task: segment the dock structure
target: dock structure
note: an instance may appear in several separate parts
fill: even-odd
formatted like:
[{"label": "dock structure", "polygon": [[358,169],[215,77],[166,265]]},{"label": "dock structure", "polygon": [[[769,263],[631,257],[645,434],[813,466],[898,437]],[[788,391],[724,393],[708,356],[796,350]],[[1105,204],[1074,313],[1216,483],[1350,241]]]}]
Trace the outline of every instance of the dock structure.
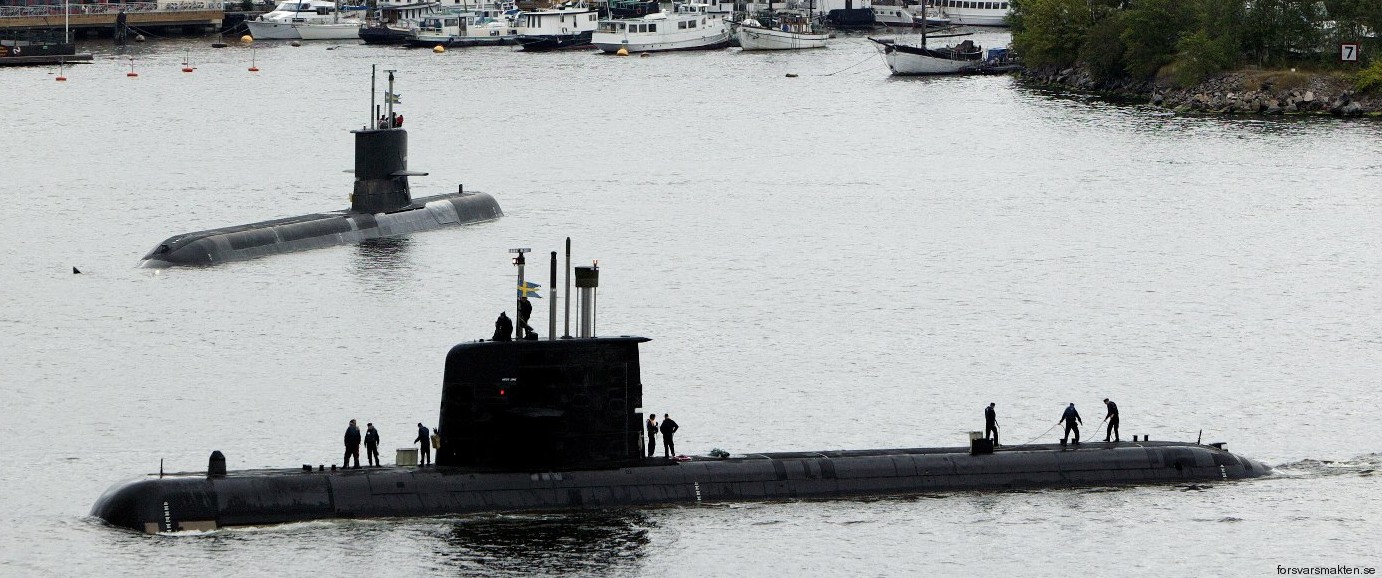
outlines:
[{"label": "dock structure", "polygon": [[199,34],[220,32],[226,11],[221,1],[171,1],[161,0],[156,2],[137,2],[127,3],[0,5],[0,31],[18,31],[63,29],[65,25],[77,36],[99,35],[110,36],[117,34],[117,23],[123,11],[126,27],[139,31],[148,31],[158,34]]}]

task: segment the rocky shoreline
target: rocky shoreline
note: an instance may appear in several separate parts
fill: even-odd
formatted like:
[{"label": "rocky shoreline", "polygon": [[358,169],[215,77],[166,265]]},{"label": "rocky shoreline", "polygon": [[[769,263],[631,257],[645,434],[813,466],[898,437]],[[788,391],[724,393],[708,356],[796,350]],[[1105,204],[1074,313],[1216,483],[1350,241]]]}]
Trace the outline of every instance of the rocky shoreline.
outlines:
[{"label": "rocky shoreline", "polygon": [[1356,93],[1350,80],[1341,73],[1315,72],[1244,70],[1223,73],[1188,88],[1176,88],[1167,82],[1122,80],[1103,82],[1095,81],[1088,72],[1080,69],[1025,69],[1019,74],[1027,81],[1139,101],[1180,113],[1208,113],[1276,115],[1299,114],[1382,117],[1382,95]]}]

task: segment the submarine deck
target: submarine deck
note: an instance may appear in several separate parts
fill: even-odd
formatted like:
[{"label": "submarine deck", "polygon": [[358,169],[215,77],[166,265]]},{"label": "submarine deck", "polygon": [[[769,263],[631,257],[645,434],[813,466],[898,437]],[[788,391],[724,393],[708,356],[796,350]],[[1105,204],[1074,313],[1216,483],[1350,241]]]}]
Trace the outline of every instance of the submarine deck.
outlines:
[{"label": "submarine deck", "polygon": [[[684,456],[689,459],[676,460],[665,458],[652,458],[587,467],[510,469],[436,466],[367,466],[308,471],[302,468],[264,468],[227,471],[225,478],[245,477],[290,476],[307,474],[356,475],[396,471],[404,472],[429,471],[445,474],[531,473],[555,471],[583,471],[643,467],[657,467],[702,462],[722,463],[761,460],[793,460],[823,458],[837,459],[844,458],[913,455],[970,455],[969,447],[935,447],[775,452],[733,454],[726,458],[707,456]],[[1215,451],[1227,451],[1214,445],[1167,441],[1082,442],[1078,445],[1042,444],[1029,444],[1013,446],[1000,446],[994,449],[994,454],[1029,452],[1061,452],[1094,451],[1118,448],[1197,447]],[[206,471],[163,473],[161,477],[205,477]]]}]

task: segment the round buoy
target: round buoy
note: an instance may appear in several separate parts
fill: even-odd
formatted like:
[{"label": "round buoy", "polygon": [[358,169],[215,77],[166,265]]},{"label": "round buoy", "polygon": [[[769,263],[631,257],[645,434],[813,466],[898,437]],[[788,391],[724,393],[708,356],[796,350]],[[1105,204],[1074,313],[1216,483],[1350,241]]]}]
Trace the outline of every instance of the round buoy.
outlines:
[{"label": "round buoy", "polygon": [[247,34],[244,34],[240,39],[242,43],[249,43],[253,42],[253,39],[251,35]]},{"label": "round buoy", "polygon": [[137,34],[135,37],[135,41],[138,42],[143,42],[147,39],[141,34]]},{"label": "round buoy", "polygon": [[434,53],[439,54],[443,53],[447,50],[441,45],[437,45],[432,48]]},{"label": "round buoy", "polygon": [[252,66],[248,68],[248,71],[253,72],[258,72],[259,70],[260,69],[255,66]]},{"label": "round buoy", "polygon": [[139,75],[135,72],[132,71],[127,73],[127,77],[133,78],[138,76]]},{"label": "round buoy", "polygon": [[646,58],[651,56],[651,54],[647,52],[644,52],[640,54],[641,59],[642,58]]},{"label": "round buoy", "polygon": [[629,51],[624,47],[620,47],[616,52],[615,54],[618,56],[627,56],[629,55]]},{"label": "round buoy", "polygon": [[57,76],[54,81],[63,82],[67,80],[68,79],[64,76]]},{"label": "round buoy", "polygon": [[289,44],[294,47],[299,47],[301,46],[301,42],[297,41],[298,40],[294,40]]},{"label": "round buoy", "polygon": [[188,73],[193,72],[194,68],[193,68],[189,66],[185,66],[181,69],[183,73]]},{"label": "round buoy", "polygon": [[786,73],[785,77],[790,78],[794,78],[798,77],[798,74],[794,73]]}]

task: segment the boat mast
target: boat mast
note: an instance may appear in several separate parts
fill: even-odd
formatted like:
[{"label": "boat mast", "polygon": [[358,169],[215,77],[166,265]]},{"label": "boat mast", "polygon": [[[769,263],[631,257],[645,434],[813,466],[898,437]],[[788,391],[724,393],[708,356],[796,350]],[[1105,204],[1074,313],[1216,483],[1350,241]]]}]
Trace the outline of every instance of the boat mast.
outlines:
[{"label": "boat mast", "polygon": [[70,31],[70,9],[68,0],[64,0],[64,43],[68,43],[71,42]]},{"label": "boat mast", "polygon": [[377,84],[376,77],[377,64],[371,65],[371,85],[370,96],[371,104],[367,115],[368,121],[365,126],[366,129],[373,127],[377,128],[377,122],[375,118],[375,114],[377,110],[376,97]]}]

